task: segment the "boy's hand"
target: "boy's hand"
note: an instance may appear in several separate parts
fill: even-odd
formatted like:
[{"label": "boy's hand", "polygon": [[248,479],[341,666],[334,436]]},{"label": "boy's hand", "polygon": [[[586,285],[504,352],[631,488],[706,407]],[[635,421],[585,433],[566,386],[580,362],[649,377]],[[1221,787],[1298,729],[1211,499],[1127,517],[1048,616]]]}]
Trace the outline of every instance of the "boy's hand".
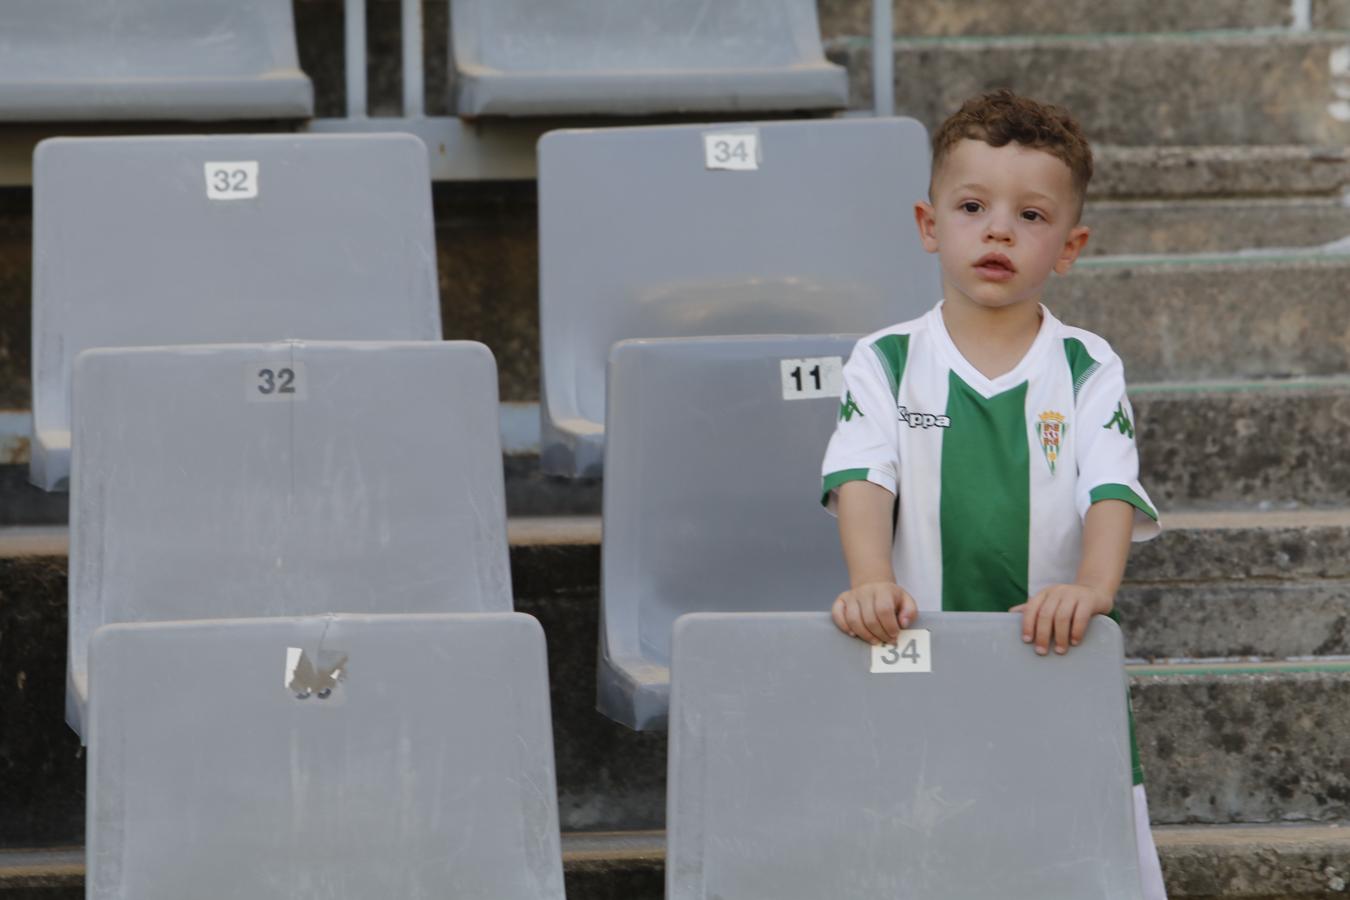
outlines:
[{"label": "boy's hand", "polygon": [[892,582],[875,582],[861,585],[839,595],[832,607],[833,621],[842,632],[876,645],[894,642],[902,629],[906,628],[918,616],[917,604],[905,590]]},{"label": "boy's hand", "polygon": [[1093,615],[1108,613],[1113,607],[1113,597],[1100,589],[1080,584],[1060,584],[1045,588],[1026,603],[1013,607],[1008,612],[1023,612],[1023,641],[1034,644],[1037,655],[1046,655],[1052,641],[1058,654],[1066,654],[1070,645],[1076,646],[1081,642]]}]

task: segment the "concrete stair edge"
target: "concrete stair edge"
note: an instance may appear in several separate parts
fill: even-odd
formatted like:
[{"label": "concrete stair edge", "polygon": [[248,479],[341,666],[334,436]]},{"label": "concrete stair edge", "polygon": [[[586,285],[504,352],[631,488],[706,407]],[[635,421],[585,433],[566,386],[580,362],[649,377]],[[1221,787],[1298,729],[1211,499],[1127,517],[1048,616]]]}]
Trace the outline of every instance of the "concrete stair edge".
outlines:
[{"label": "concrete stair edge", "polygon": [[[1153,831],[1172,898],[1229,898],[1245,900],[1269,900],[1331,895],[1344,890],[1350,867],[1350,827],[1324,824],[1261,826],[1158,826]],[[665,832],[657,830],[562,834],[563,866],[571,889],[585,883],[591,898],[627,897],[633,900],[660,900],[664,886]],[[0,897],[13,897],[22,889],[82,890],[85,872],[83,847],[0,851]],[[627,876],[624,893],[607,890],[605,882],[617,880],[615,876]],[[634,875],[643,879],[638,893],[632,893]]]}]

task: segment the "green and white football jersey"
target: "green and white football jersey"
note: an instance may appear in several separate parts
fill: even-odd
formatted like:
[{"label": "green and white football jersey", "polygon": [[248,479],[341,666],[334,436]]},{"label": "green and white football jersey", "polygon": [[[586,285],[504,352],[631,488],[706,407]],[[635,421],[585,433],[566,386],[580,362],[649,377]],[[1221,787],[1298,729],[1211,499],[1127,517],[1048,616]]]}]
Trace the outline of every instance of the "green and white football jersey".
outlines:
[{"label": "green and white football jersey", "polygon": [[1083,519],[1092,503],[1105,499],[1123,500],[1136,508],[1133,539],[1148,540],[1160,532],[1156,511],[1139,482],[1135,430],[1121,362],[1104,340],[1090,332],[1063,325],[1042,307],[1042,325],[1031,348],[1013,371],[988,380],[959,353],[945,327],[940,304],[922,317],[869,335],[858,343],[843,370],[844,388],[838,422],[823,463],[823,501],[833,513],[840,484],[865,479],[897,494],[899,507],[893,556],[896,577],[923,610],[1004,611],[1052,584],[1074,582],[1080,558]]}]

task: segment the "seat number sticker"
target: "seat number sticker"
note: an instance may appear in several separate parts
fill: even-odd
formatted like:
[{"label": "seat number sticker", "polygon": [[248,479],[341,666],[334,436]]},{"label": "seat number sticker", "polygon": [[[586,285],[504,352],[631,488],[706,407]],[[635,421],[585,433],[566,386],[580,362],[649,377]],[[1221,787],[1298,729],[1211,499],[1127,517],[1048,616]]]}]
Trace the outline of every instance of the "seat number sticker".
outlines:
[{"label": "seat number sticker", "polygon": [[206,184],[206,196],[212,200],[239,200],[256,198],[258,194],[258,175],[259,163],[255,161],[237,161],[233,162],[208,162],[204,164]]},{"label": "seat number sticker", "polygon": [[705,150],[705,167],[709,170],[742,171],[753,171],[758,169],[760,161],[758,131],[749,131],[707,133],[703,134]]},{"label": "seat number sticker", "polygon": [[251,401],[280,401],[303,400],[307,399],[307,381],[304,363],[289,361],[276,363],[262,362],[251,364],[245,368],[245,389],[247,399]]},{"label": "seat number sticker", "polygon": [[871,674],[918,673],[932,673],[932,662],[930,648],[930,631],[923,629],[901,630],[896,643],[871,646]]},{"label": "seat number sticker", "polygon": [[838,398],[842,393],[842,356],[815,358],[793,358],[780,360],[782,395],[785,400],[819,398],[823,397]]}]

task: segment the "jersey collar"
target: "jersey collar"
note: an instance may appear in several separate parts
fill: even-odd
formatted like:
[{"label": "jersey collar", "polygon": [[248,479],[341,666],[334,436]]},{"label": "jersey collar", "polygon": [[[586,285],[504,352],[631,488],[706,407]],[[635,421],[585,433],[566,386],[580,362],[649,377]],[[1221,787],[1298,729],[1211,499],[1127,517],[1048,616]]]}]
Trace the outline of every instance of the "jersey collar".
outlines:
[{"label": "jersey collar", "polygon": [[929,330],[934,334],[937,346],[948,366],[970,387],[986,399],[1008,391],[1027,381],[1034,368],[1043,357],[1059,330],[1059,322],[1043,304],[1038,304],[1041,316],[1041,324],[1035,340],[1019,362],[1009,371],[994,379],[989,379],[976,369],[959,351],[946,328],[941,309],[945,300],[941,300],[927,314]]}]

